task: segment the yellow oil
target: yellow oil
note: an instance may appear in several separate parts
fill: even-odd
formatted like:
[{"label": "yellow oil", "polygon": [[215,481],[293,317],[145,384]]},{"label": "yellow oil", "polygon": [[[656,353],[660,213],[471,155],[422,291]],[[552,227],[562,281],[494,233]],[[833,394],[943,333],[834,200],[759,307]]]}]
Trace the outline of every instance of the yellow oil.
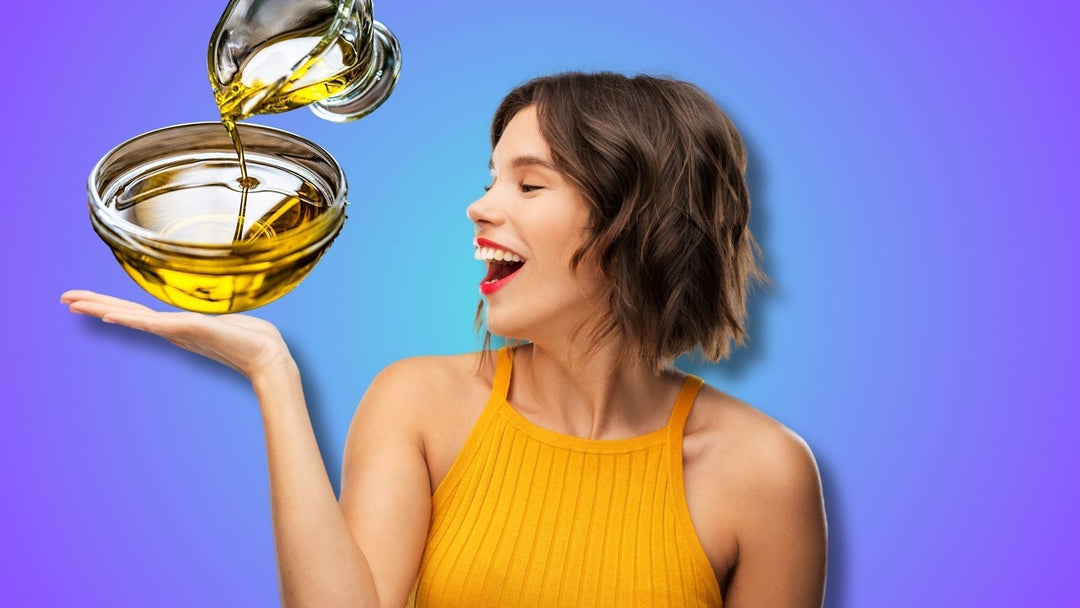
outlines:
[{"label": "yellow oil", "polygon": [[257,114],[279,113],[333,97],[340,94],[350,85],[360,80],[364,75],[368,59],[358,56],[355,49],[339,37],[314,57],[309,57],[322,41],[320,37],[297,36],[273,41],[253,53],[229,83],[216,84],[212,78],[215,99],[224,122],[235,122]]},{"label": "yellow oil", "polygon": [[368,62],[357,55],[355,48],[339,37],[328,43],[320,37],[300,35],[272,41],[253,53],[229,83],[219,86],[211,75],[215,99],[224,125],[237,154],[240,172],[239,184],[243,185],[233,239],[238,242],[242,239],[242,224],[247,213],[246,202],[249,187],[254,185],[248,177],[242,141],[236,126],[236,122],[257,114],[279,113],[327,99],[339,94],[363,75],[363,66]]},{"label": "yellow oil", "polygon": [[[249,163],[246,186],[241,184],[237,162],[190,159],[139,176],[106,202],[122,219],[152,234],[154,239],[169,242],[151,255],[127,248],[113,248],[119,262],[138,284],[161,300],[194,312],[227,313],[252,309],[282,296],[297,285],[317,261],[323,248],[305,251],[306,239],[293,238],[298,230],[318,219],[330,208],[314,184],[286,169],[263,163]],[[184,255],[183,251],[215,248],[223,253],[218,257]],[[241,200],[247,211],[240,214]]]},{"label": "yellow oil", "polygon": [[153,296],[186,310],[209,313],[229,313],[253,309],[280,297],[296,286],[316,263],[324,247],[309,251],[305,243],[288,236],[328,211],[328,203],[313,184],[284,169],[268,164],[248,164],[236,123],[253,115],[282,112],[332,97],[360,78],[367,59],[357,56],[354,48],[339,39],[313,57],[309,57],[318,44],[325,44],[320,37],[300,36],[272,41],[254,53],[228,84],[212,82],[216,104],[237,156],[236,162],[188,161],[140,176],[107,202],[125,220],[152,233],[156,239],[193,246],[228,246],[229,254],[216,258],[183,255],[170,250],[162,255],[146,255],[124,248],[114,248],[115,256],[130,276]]}]

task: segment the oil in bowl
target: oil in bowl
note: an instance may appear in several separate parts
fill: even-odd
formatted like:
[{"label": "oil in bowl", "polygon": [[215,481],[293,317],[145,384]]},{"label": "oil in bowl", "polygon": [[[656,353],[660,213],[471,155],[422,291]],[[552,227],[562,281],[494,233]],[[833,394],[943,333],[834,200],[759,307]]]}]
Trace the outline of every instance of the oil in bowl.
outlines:
[{"label": "oil in bowl", "polygon": [[286,294],[303,280],[338,234],[345,220],[346,179],[337,162],[324,149],[294,134],[272,128],[245,124],[236,125],[243,137],[248,177],[243,180],[234,146],[220,122],[179,125],[154,131],[130,139],[105,155],[91,173],[87,186],[92,224],[128,274],[147,291],[164,302],[192,311],[211,313],[241,312],[262,306]]}]

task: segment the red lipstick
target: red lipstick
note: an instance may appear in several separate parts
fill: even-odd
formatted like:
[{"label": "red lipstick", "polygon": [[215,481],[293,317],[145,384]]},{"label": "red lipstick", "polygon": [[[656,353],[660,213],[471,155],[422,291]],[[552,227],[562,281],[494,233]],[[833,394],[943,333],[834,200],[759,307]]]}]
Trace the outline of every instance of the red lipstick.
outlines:
[{"label": "red lipstick", "polygon": [[492,280],[484,279],[486,280],[481,281],[479,288],[481,293],[486,296],[492,294],[503,287],[515,277],[517,273],[516,269],[514,272],[500,279]]},{"label": "red lipstick", "polygon": [[[515,252],[495,242],[485,238],[477,238],[474,242],[478,250],[476,259],[485,259],[487,267],[487,273],[480,283],[479,287],[481,294],[488,296],[499,290],[511,281],[517,274],[524,264],[523,258]],[[498,259],[491,259],[491,252],[483,252],[487,255],[481,255],[481,249],[492,249],[507,253],[506,260]]]},{"label": "red lipstick", "polygon": [[483,237],[478,237],[474,239],[474,245],[477,247],[486,247],[503,250],[514,254],[524,259],[524,256],[522,256],[516,252],[500,244]]}]

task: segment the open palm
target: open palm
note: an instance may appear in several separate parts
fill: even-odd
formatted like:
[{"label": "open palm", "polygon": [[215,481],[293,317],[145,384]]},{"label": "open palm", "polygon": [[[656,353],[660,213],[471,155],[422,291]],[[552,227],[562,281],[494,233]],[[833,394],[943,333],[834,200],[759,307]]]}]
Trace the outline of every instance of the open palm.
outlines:
[{"label": "open palm", "polygon": [[98,317],[106,322],[118,324],[155,334],[182,348],[220,362],[239,371],[250,378],[256,373],[290,361],[290,355],[287,346],[275,326],[264,320],[249,316],[236,314],[213,316],[189,312],[159,312],[137,303],[89,291],[73,290],[61,295],[61,302],[67,304],[72,312]]}]

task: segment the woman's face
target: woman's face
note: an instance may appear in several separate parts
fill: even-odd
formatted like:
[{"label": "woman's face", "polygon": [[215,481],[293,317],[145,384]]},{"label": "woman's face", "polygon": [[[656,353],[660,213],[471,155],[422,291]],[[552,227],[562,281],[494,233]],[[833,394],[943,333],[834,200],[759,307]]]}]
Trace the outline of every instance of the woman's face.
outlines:
[{"label": "woman's face", "polygon": [[602,276],[594,263],[586,257],[575,271],[570,266],[573,255],[585,241],[589,215],[587,203],[578,191],[554,166],[549,148],[540,131],[535,108],[530,106],[518,112],[507,125],[493,152],[490,165],[492,182],[486,194],[468,207],[467,214],[476,227],[476,257],[486,262],[488,271],[479,287],[486,300],[487,326],[494,334],[534,341],[563,337],[576,330],[585,322],[596,317],[603,286]]}]

